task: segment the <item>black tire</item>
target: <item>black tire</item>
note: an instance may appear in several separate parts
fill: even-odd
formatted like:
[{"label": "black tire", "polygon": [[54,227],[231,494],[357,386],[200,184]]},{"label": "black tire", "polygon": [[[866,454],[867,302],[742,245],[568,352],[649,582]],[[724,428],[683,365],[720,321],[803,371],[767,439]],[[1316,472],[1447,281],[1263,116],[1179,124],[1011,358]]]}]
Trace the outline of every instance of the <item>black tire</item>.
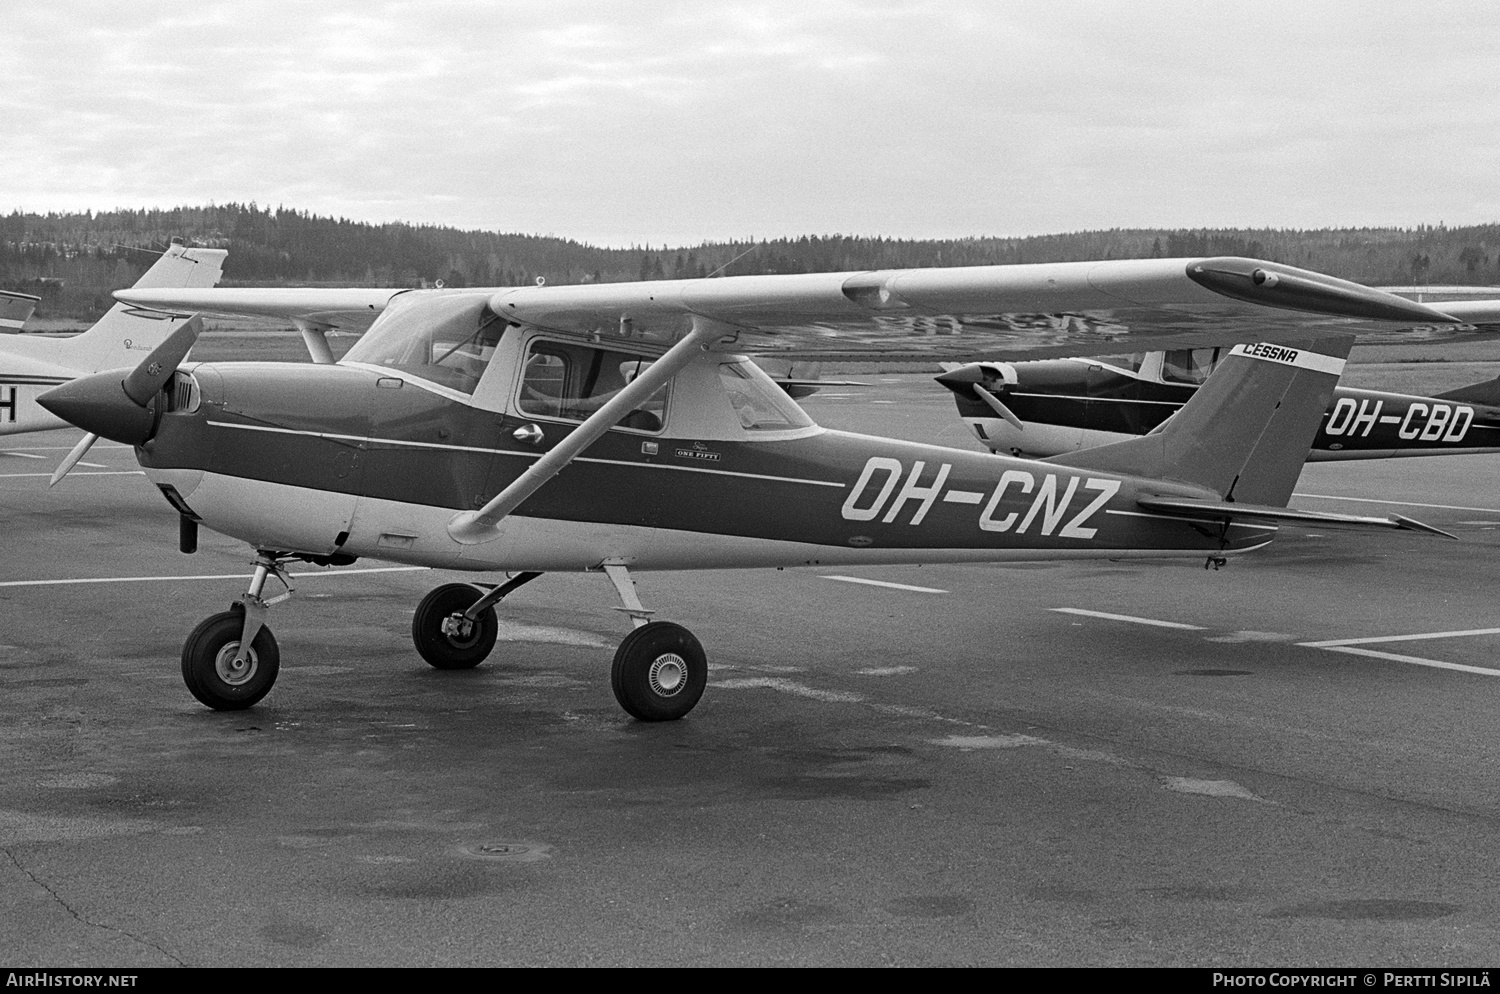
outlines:
[{"label": "black tire", "polygon": [[612,667],[612,686],[617,700],[626,712],[641,721],[667,721],[681,719],[697,705],[706,685],[707,671],[706,656],[700,642],[691,632],[676,623],[650,622],[632,632],[619,645]]},{"label": "black tire", "polygon": [[414,646],[425,661],[436,668],[444,670],[470,669],[482,663],[492,651],[498,637],[498,620],[493,607],[486,608],[473,622],[453,621],[460,630],[452,634],[444,632],[443,623],[461,614],[483,596],[473,586],[454,583],[435,588],[424,597],[415,610],[412,621],[412,635]]},{"label": "black tire", "polygon": [[196,699],[212,709],[226,711],[246,709],[258,703],[272,688],[279,672],[279,649],[271,631],[263,626],[253,639],[248,664],[242,672],[235,672],[232,666],[243,631],[244,615],[242,609],[213,615],[198,625],[183,644],[181,662],[184,683]]}]

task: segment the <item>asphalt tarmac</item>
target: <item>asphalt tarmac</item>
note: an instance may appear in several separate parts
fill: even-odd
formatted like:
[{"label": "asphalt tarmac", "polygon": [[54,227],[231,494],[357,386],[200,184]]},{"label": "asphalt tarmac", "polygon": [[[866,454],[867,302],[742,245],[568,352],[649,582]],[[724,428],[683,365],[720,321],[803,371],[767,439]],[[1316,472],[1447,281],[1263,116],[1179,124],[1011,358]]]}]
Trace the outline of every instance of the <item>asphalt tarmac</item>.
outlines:
[{"label": "asphalt tarmac", "polygon": [[[122,447],[101,445],[51,493],[45,478],[78,435],[63,431],[0,441],[0,966],[487,965],[1453,965],[1500,965],[1500,609],[1494,597],[1500,565],[1500,457],[1451,457],[1309,467],[1294,504],[1360,514],[1402,513],[1460,534],[1460,542],[1401,532],[1285,528],[1272,546],[1211,572],[1198,563],[903,567],[637,575],[644,603],[699,635],[714,667],[703,703],[684,721],[651,726],[626,718],[609,692],[609,662],[628,626],[603,575],[546,575],[505,601],[498,650],[474,672],[436,672],[410,646],[410,612],[426,589],[457,576],[366,563],[296,578],[297,596],[271,613],[284,667],[277,688],[254,710],[216,714],[197,704],[180,682],[178,654],[188,630],[243,591],[249,550],[206,532],[194,557],[176,552],[176,517]],[[804,403],[820,424],[971,446],[944,392],[922,376],[868,376],[869,386],[826,391]]]}]

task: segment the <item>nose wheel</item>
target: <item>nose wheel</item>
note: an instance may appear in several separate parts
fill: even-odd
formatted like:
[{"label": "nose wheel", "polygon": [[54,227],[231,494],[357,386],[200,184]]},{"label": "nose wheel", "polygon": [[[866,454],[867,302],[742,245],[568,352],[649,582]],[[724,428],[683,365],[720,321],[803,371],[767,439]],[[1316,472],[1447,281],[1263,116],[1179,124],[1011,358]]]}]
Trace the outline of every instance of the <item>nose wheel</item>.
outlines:
[{"label": "nose wheel", "polygon": [[215,710],[241,710],[253,706],[271,690],[279,671],[279,648],[270,630],[262,626],[253,637],[248,652],[240,652],[244,623],[244,610],[231,610],[211,616],[194,629],[184,644],[181,663],[184,682],[194,697],[203,704]]},{"label": "nose wheel", "polygon": [[[255,705],[272,689],[279,671],[279,651],[275,638],[263,622],[270,607],[289,598],[293,592],[283,565],[287,555],[258,549],[249,589],[229,610],[205,619],[189,636],[183,646],[181,664],[184,683],[196,699],[214,710],[241,710]],[[262,597],[265,582],[274,575],[286,589],[284,593],[267,599]]]}]

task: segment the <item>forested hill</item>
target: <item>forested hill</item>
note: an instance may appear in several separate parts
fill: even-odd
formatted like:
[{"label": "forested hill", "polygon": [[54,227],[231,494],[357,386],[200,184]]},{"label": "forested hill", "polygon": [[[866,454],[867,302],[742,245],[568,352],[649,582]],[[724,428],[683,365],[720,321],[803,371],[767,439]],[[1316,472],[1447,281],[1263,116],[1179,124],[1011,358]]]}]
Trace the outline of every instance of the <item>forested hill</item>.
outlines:
[{"label": "forested hill", "polygon": [[1460,228],[1280,230],[1176,230],[1118,229],[1031,237],[910,240],[835,235],[677,247],[600,248],[561,238],[396,223],[372,224],[320,216],[281,207],[267,210],[252,203],[154,210],[37,214],[16,212],[0,217],[0,287],[41,295],[40,316],[91,318],[110,306],[110,291],[132,284],[174,236],[198,245],[229,248],[223,285],[351,285],[418,286],[442,280],[448,286],[526,285],[543,276],[550,284],[729,275],[1207,255],[1243,255],[1283,262],[1370,284],[1500,284],[1500,224]]}]

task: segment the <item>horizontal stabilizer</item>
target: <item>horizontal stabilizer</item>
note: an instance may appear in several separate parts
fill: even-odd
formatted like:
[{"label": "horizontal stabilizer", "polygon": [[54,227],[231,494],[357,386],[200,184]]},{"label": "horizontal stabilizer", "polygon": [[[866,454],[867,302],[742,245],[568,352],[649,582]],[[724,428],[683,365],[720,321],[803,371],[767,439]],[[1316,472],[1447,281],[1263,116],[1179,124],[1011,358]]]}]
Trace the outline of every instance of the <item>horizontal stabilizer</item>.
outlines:
[{"label": "horizontal stabilizer", "polygon": [[1465,403],[1500,407],[1500,376],[1496,378],[1434,395],[1438,399],[1455,401]]},{"label": "horizontal stabilizer", "polygon": [[1362,516],[1310,511],[1265,505],[1195,498],[1143,496],[1136,501],[1143,509],[1157,513],[1224,521],[1240,518],[1279,520],[1335,526],[1380,527],[1428,532],[1457,540],[1456,535],[1400,515],[1385,517]]}]

